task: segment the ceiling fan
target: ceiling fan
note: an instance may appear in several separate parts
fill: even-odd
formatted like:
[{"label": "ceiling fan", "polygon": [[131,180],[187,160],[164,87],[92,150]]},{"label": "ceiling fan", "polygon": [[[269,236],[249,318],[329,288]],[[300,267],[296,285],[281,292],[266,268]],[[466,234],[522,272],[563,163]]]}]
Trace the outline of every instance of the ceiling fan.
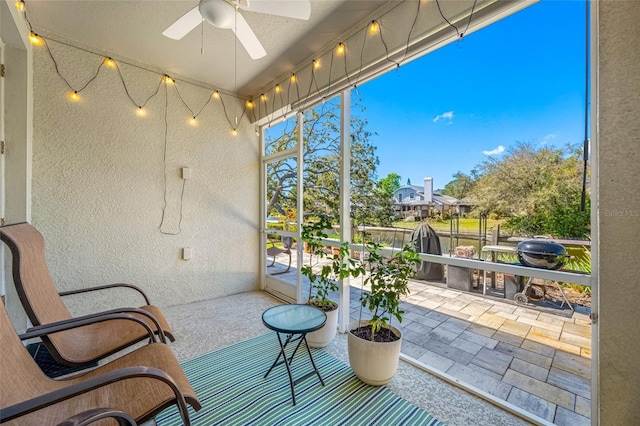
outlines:
[{"label": "ceiling fan", "polygon": [[238,9],[253,12],[275,15],[304,20],[308,20],[311,12],[310,0],[200,0],[200,4],[189,11],[165,30],[162,34],[171,39],[180,40],[205,20],[213,26],[224,29],[230,29],[234,31],[238,39],[253,59],[258,59],[263,57],[267,54],[262,45],[249,25]]}]

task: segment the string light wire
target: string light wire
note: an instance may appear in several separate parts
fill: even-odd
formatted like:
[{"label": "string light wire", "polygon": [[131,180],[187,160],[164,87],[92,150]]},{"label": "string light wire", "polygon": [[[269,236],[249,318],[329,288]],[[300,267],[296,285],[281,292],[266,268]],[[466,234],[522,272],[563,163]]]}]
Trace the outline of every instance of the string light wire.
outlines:
[{"label": "string light wire", "polygon": [[169,235],[179,235],[182,230],[181,226],[183,218],[183,205],[186,182],[186,179],[183,179],[180,200],[180,211],[178,225],[178,232],[171,232],[163,231],[163,227],[165,220],[166,210],[168,202],[167,197],[168,188],[167,175],[168,172],[167,167],[168,133],[168,90],[165,84],[165,99],[164,122],[164,137],[163,160],[164,195],[163,193],[164,204],[162,210],[162,215],[161,222],[159,226],[159,229],[162,234]]},{"label": "string light wire", "polygon": [[115,67],[118,73],[120,79],[122,83],[126,94],[133,104],[139,108],[143,108],[147,104],[149,100],[157,95],[160,87],[163,81],[162,76],[159,80],[158,84],[154,93],[148,97],[143,103],[139,104],[134,100],[129,91],[127,85],[123,76],[118,62],[114,61]]},{"label": "string light wire", "polygon": [[58,64],[55,58],[52,53],[48,43],[46,39],[40,36],[39,36],[43,41],[45,47],[53,63],[56,72],[62,79],[72,92],[78,93],[82,92],[88,85],[96,79],[101,69],[104,64],[104,60],[101,60],[98,66],[94,75],[79,89],[75,89],[69,82],[61,73],[59,69]]},{"label": "string light wire", "polygon": [[198,112],[199,113],[194,113],[194,112],[188,105],[184,100],[179,90],[177,85],[174,85],[175,90],[178,96],[178,97],[182,103],[189,111],[191,115],[194,119],[198,117],[202,112],[206,106],[211,102],[212,96],[208,95],[207,96],[207,100],[203,105]]},{"label": "string light wire", "polygon": [[462,40],[470,25],[471,20],[474,13],[475,8],[477,1],[478,0],[474,0],[467,24],[466,28],[465,29],[461,34],[458,29],[458,28],[447,19],[443,13],[441,8],[440,5],[439,0],[436,0],[436,4],[439,12],[441,16],[446,22],[447,24],[455,30],[457,37],[461,40]]},{"label": "string light wire", "polygon": [[[410,44],[411,36],[412,34],[418,19],[420,12],[421,5],[421,1],[420,0],[415,3],[417,3],[417,7],[413,22],[412,23],[407,39],[405,51],[402,58],[399,62],[400,63],[404,62],[406,58]],[[399,65],[398,63],[398,67],[399,69]],[[436,0],[437,3],[438,0]]]}]

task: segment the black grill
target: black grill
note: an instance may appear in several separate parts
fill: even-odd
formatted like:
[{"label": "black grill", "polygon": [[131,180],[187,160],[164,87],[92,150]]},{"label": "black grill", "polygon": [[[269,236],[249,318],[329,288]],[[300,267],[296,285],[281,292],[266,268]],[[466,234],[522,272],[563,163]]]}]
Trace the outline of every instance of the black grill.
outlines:
[{"label": "black grill", "polygon": [[555,270],[560,269],[566,262],[569,257],[568,253],[565,247],[548,239],[534,239],[520,242],[516,249],[519,261],[526,266],[544,269]]}]

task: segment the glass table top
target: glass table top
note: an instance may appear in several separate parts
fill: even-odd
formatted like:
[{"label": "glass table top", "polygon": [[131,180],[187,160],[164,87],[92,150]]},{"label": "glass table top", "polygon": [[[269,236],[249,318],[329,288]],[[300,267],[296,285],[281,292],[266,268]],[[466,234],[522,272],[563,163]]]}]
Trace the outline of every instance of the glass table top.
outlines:
[{"label": "glass table top", "polygon": [[272,307],[268,309],[263,313],[262,318],[263,322],[267,328],[278,332],[294,334],[300,334],[314,331],[322,327],[326,321],[326,314],[318,308],[305,304],[286,304]]}]

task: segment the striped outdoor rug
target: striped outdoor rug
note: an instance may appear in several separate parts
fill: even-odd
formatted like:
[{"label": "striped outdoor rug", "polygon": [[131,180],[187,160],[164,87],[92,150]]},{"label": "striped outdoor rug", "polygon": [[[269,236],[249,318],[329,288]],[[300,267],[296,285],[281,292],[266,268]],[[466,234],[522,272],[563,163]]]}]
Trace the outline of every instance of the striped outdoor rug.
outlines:
[{"label": "striped outdoor rug", "polygon": [[[297,405],[292,404],[289,382],[285,365],[276,366],[265,380],[263,376],[277,356],[279,347],[275,333],[269,333],[209,353],[181,363],[203,406],[197,414],[190,409],[192,424],[208,426],[215,425],[427,425],[443,425],[427,412],[399,397],[385,387],[374,387],[364,384],[355,376],[350,367],[320,349],[312,349],[314,358],[325,383],[324,388],[314,375],[295,386]],[[301,348],[292,362],[292,372],[295,379],[312,370],[308,355]],[[171,407],[155,417],[158,426],[181,425],[180,417],[175,409]]]}]

